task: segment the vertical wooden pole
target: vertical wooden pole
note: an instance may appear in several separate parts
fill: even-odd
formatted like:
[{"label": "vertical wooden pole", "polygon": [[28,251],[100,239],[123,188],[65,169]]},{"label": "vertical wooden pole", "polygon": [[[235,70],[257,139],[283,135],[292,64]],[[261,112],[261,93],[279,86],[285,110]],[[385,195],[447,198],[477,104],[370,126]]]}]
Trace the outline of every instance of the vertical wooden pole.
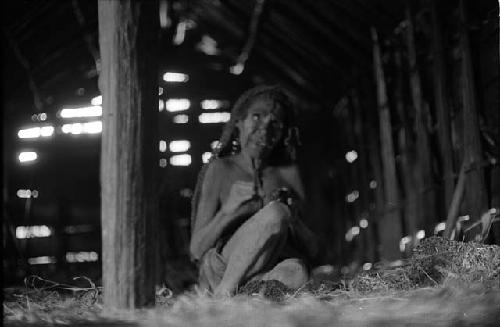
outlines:
[{"label": "vertical wooden pole", "polygon": [[[490,175],[490,191],[491,197],[490,206],[493,208],[500,208],[500,167],[497,163],[492,169]],[[492,227],[493,231],[494,239],[496,244],[500,244],[500,223],[494,223]],[[493,126],[500,126],[500,113],[492,108],[496,115],[487,114],[488,116],[493,118]],[[498,33],[498,55],[499,61],[497,64],[497,74],[500,73],[498,67],[500,67],[500,33]],[[496,158],[500,158],[500,146],[497,146],[494,154]],[[496,139],[500,143],[500,134],[498,131]],[[500,86],[500,82],[497,78],[496,86],[497,84],[497,90]],[[498,28],[500,31],[500,14],[499,17],[498,24]],[[500,13],[500,1],[497,7]],[[498,102],[500,95],[497,93],[497,102]]]},{"label": "vertical wooden pole", "polygon": [[487,196],[482,165],[483,161],[482,148],[480,137],[478,114],[475,91],[474,74],[471,53],[470,43],[467,26],[466,5],[465,0],[460,0],[459,7],[461,26],[461,57],[462,79],[463,127],[464,165],[471,168],[467,175],[465,187],[465,198],[471,217],[472,221],[478,220],[487,208]]},{"label": "vertical wooden pole", "polygon": [[399,199],[393,143],[392,137],[391,118],[388,102],[381,53],[375,28],[371,29],[374,45],[373,54],[375,77],[377,88],[377,97],[380,128],[380,135],[382,155],[383,175],[384,180],[385,212],[378,224],[380,241],[381,241],[381,253],[382,259],[393,260],[400,257],[399,242],[402,235],[401,220],[399,206]]},{"label": "vertical wooden pole", "polygon": [[363,245],[364,245],[363,251],[366,258],[369,262],[374,262],[376,258],[376,244],[373,235],[370,230],[373,226],[372,222],[368,214],[370,205],[369,198],[370,189],[369,186],[370,181],[368,175],[369,168],[368,163],[369,153],[368,155],[367,137],[366,132],[363,128],[363,122],[367,123],[363,119],[363,111],[361,106],[357,89],[353,88],[351,91],[351,96],[352,106],[354,110],[354,128],[356,139],[356,149],[359,154],[358,158],[359,162],[357,166],[359,170],[359,188],[361,196],[359,200],[361,209],[363,210],[360,217],[368,220],[369,222],[368,229],[363,237],[364,241]]},{"label": "vertical wooden pole", "polygon": [[[370,236],[375,244],[380,244],[380,237],[378,233],[380,229],[378,223],[382,218],[385,213],[384,210],[385,207],[384,202],[384,180],[382,176],[381,152],[379,142],[379,136],[375,126],[380,123],[378,121],[377,113],[370,110],[368,110],[367,118],[368,148],[372,177],[376,183],[376,186],[373,192],[374,207],[370,203],[370,223],[368,232],[371,234]],[[381,254],[381,246],[377,246],[372,249],[372,254],[374,258],[374,262],[380,260]],[[363,107],[372,109],[366,105]]]},{"label": "vertical wooden pole", "polygon": [[155,247],[156,225],[158,217],[156,184],[157,150],[157,111],[158,68],[157,63],[158,3],[154,1],[134,1],[130,0],[112,1],[100,0],[98,4],[99,26],[99,38],[102,66],[99,83],[103,97],[103,127],[101,151],[101,197],[103,285],[104,303],[105,308],[133,308],[155,304]]},{"label": "vertical wooden pole", "polygon": [[414,166],[415,168],[414,146],[413,141],[410,135],[411,127],[406,109],[406,105],[404,101],[403,90],[404,76],[400,50],[396,50],[394,57],[396,69],[395,92],[395,97],[397,112],[400,123],[398,134],[398,143],[401,160],[401,164],[402,182],[404,189],[405,200],[404,203],[404,214],[406,226],[406,234],[413,235],[416,233],[418,228],[423,228],[422,223],[419,219],[418,197],[416,187]]},{"label": "vertical wooden pole", "polygon": [[444,56],[442,33],[439,18],[437,2],[430,0],[432,23],[432,35],[433,67],[434,93],[437,120],[441,162],[442,170],[444,181],[444,200],[445,198],[444,208],[448,208],[451,203],[454,189],[453,166],[453,153],[451,143],[451,139],[449,109],[448,101],[446,91],[446,70]]},{"label": "vertical wooden pole", "polygon": [[452,198],[448,211],[447,216],[445,230],[442,236],[446,238],[451,238],[453,232],[456,226],[456,223],[458,216],[464,192],[466,176],[466,170],[467,168],[463,162],[462,164],[457,182]]},{"label": "vertical wooden pole", "polygon": [[435,199],[435,191],[431,188],[433,187],[432,166],[432,159],[427,128],[428,118],[424,106],[422,95],[420,75],[418,70],[417,59],[414,35],[413,19],[411,9],[411,2],[408,0],[406,10],[407,21],[408,23],[406,36],[408,52],[410,84],[413,105],[415,109],[416,150],[417,157],[416,164],[418,174],[416,181],[421,217],[418,219],[425,224],[427,228],[431,228],[431,224],[436,220]]}]

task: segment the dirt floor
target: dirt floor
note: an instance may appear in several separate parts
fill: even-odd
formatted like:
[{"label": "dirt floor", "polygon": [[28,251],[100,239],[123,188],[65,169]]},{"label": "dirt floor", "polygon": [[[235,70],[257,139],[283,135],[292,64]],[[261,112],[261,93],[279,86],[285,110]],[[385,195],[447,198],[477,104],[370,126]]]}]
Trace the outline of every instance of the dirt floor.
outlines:
[{"label": "dirt floor", "polygon": [[98,287],[91,284],[87,289],[59,290],[49,282],[33,278],[27,281],[27,289],[4,289],[4,323],[9,326],[44,325],[109,326],[497,326],[500,319],[500,247],[479,244],[448,241],[441,238],[424,239],[414,251],[413,256],[398,267],[377,266],[373,269],[350,278],[335,280],[312,280],[298,290],[290,290],[278,281],[255,282],[242,287],[238,295],[230,298],[216,299],[195,290],[175,296],[166,289],[158,291],[156,308],[124,312],[103,311]]}]

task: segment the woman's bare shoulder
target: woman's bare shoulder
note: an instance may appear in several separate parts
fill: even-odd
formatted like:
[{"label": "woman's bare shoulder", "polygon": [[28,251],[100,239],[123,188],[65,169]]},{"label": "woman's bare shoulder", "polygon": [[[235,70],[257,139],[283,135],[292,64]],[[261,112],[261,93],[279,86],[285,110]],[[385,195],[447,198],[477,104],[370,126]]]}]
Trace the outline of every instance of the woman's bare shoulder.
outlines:
[{"label": "woman's bare shoulder", "polygon": [[208,163],[207,172],[207,176],[211,176],[208,178],[219,178],[223,176],[233,169],[235,165],[234,159],[233,156],[226,156],[228,157],[216,158]]}]

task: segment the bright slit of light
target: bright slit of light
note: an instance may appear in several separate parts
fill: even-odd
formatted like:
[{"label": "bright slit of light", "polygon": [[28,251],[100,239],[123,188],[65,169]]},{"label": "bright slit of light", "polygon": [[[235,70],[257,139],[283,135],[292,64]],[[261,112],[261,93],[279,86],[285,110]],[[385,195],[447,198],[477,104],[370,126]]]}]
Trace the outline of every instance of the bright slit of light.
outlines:
[{"label": "bright slit of light", "polygon": [[159,102],[159,111],[161,112],[165,109],[165,105],[164,101],[160,99]]},{"label": "bright slit of light", "polygon": [[162,87],[159,87],[159,95],[162,95],[164,91]]},{"label": "bright slit of light", "polygon": [[400,241],[399,248],[400,246],[400,251],[403,252],[406,250],[406,245],[410,243],[412,241],[412,237],[410,236],[404,236]]},{"label": "bright slit of light", "polygon": [[186,140],[177,140],[175,141],[171,141],[169,144],[169,148],[171,152],[186,152],[190,147],[190,142]]},{"label": "bright slit of light", "polygon": [[353,192],[349,193],[346,197],[346,201],[350,203],[354,202],[359,196],[359,191],[355,190]]},{"label": "bright slit of light", "polygon": [[38,191],[36,190],[23,189],[19,189],[16,194],[18,198],[25,198],[25,199],[33,197],[33,198],[37,198],[38,196]]},{"label": "bright slit of light", "polygon": [[210,146],[212,150],[213,150],[220,146],[221,142],[220,144],[220,141],[216,140],[212,142],[211,142]]},{"label": "bright slit of light", "polygon": [[168,14],[169,9],[168,8],[168,2],[166,1],[160,1],[159,4],[160,25],[160,27],[163,29],[170,27],[172,22],[171,21]]},{"label": "bright slit of light", "polygon": [[446,223],[445,222],[441,222],[437,224],[434,229],[434,234],[438,234],[440,231],[444,231],[446,226]]},{"label": "bright slit of light", "polygon": [[347,152],[345,156],[345,157],[347,161],[347,162],[351,163],[355,161],[358,157],[358,155],[356,151],[352,150],[352,151]]},{"label": "bright slit of light", "polygon": [[174,72],[166,72],[163,76],[164,81],[168,82],[177,83],[182,82],[186,82],[189,80],[189,76],[186,74]]},{"label": "bright slit of light", "polygon": [[52,126],[44,126],[40,128],[40,135],[43,137],[48,137],[52,135],[53,135],[54,131],[54,127]]},{"label": "bright slit of light", "polygon": [[459,216],[458,218],[458,222],[461,223],[461,222],[470,220],[470,216],[469,215],[465,215],[463,216]]},{"label": "bright slit of light", "polygon": [[167,111],[172,112],[184,111],[189,109],[190,107],[190,102],[188,99],[178,98],[177,99],[173,98],[165,101],[165,107]]},{"label": "bright slit of light", "polygon": [[61,118],[72,118],[91,117],[95,117],[102,116],[102,107],[100,106],[89,106],[91,107],[71,108],[65,108],[61,110],[60,114]]},{"label": "bright slit of light", "polygon": [[222,105],[222,101],[218,100],[208,99],[201,101],[201,105],[202,109],[207,110],[212,110],[219,109]]},{"label": "bright slit of light", "polygon": [[66,256],[66,261],[71,263],[78,262],[93,262],[98,261],[98,256],[97,252],[91,251],[89,252],[67,252],[65,258]]},{"label": "bright slit of light", "polygon": [[40,127],[35,127],[31,128],[18,130],[18,137],[22,139],[27,138],[36,138],[40,137]]},{"label": "bright slit of light", "polygon": [[366,219],[361,219],[359,223],[359,226],[362,228],[367,228],[368,226],[368,220]]},{"label": "bright slit of light", "polygon": [[35,161],[38,157],[38,156],[36,152],[28,151],[26,152],[21,152],[18,157],[19,161],[22,162],[28,162]]},{"label": "bright slit of light", "polygon": [[208,163],[208,162],[210,159],[212,155],[212,153],[210,152],[204,152],[202,155],[202,159],[203,163]]},{"label": "bright slit of light", "polygon": [[91,104],[94,106],[101,106],[102,104],[102,95],[98,95],[100,96],[97,96],[91,99]]},{"label": "bright slit of light", "polygon": [[72,126],[71,133],[77,135],[81,134],[83,130],[83,125],[80,123],[76,123],[72,124]]},{"label": "bright slit of light", "polygon": [[191,156],[188,154],[181,154],[179,155],[175,155],[170,158],[170,164],[174,166],[187,166],[191,164]]},{"label": "bright slit of light", "polygon": [[94,134],[101,133],[102,131],[102,122],[100,121],[96,121],[92,122],[88,122],[83,124],[83,132],[89,134]]},{"label": "bright slit of light", "polygon": [[216,112],[214,113],[202,113],[198,118],[200,123],[223,123],[229,121],[230,117],[230,113],[226,112]]},{"label": "bright slit of light", "polygon": [[207,35],[203,35],[201,40],[197,45],[197,49],[201,51],[207,55],[216,55],[220,52],[217,48],[217,43],[214,39]]},{"label": "bright slit of light", "polygon": [[64,134],[66,134],[71,133],[72,129],[72,124],[64,124],[61,129]]},{"label": "bright slit of light", "polygon": [[240,75],[243,71],[245,67],[243,63],[239,63],[230,67],[230,73],[234,74],[235,75]]},{"label": "bright slit of light", "polygon": [[416,233],[416,237],[415,235],[416,239],[418,239],[419,240],[424,238],[425,236],[425,230],[420,230]]},{"label": "bright slit of light", "polygon": [[22,129],[18,131],[18,137],[22,139],[31,138],[48,137],[54,134],[54,127],[52,126],[44,126],[42,127],[34,127],[26,129]]},{"label": "bright slit of light", "polygon": [[357,226],[353,226],[355,227],[350,228],[346,234],[345,237],[346,241],[350,242],[355,236],[359,235],[360,231],[359,227]]},{"label": "bright slit of light", "polygon": [[56,262],[56,258],[52,256],[42,256],[38,257],[28,258],[28,264],[32,265],[49,264],[54,263]]},{"label": "bright slit of light", "polygon": [[159,143],[159,151],[162,152],[166,152],[167,148],[167,144],[166,141],[162,140],[160,140]]},{"label": "bright slit of light", "polygon": [[187,25],[186,21],[181,20],[177,25],[175,37],[174,35],[173,43],[176,45],[179,45],[183,43],[185,38],[186,28],[187,30]]},{"label": "bright slit of light", "polygon": [[189,116],[184,114],[178,114],[180,115],[175,115],[173,118],[173,122],[177,124],[183,124],[188,123],[189,119]]},{"label": "bright slit of light", "polygon": [[62,132],[66,134],[74,134],[76,135],[84,133],[89,134],[97,134],[102,132],[102,122],[100,121],[91,121],[93,122],[82,123],[64,124],[62,127]]},{"label": "bright slit of light", "polygon": [[48,226],[44,225],[35,226],[17,226],[16,229],[16,238],[19,239],[37,238],[42,237],[49,237],[52,233],[51,229]]},{"label": "bright slit of light", "polygon": [[371,264],[373,263],[368,262],[366,263],[364,263],[362,267],[363,270],[368,271],[366,270],[371,270],[373,265]]}]

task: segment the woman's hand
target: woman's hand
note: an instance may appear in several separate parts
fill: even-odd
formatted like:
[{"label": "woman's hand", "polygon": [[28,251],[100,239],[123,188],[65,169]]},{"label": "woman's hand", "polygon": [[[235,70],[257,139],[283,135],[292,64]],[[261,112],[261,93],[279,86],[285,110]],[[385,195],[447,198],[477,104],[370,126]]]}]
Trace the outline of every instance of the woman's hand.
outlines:
[{"label": "woman's hand", "polygon": [[232,186],[228,197],[226,201],[222,206],[221,211],[225,214],[233,214],[237,212],[239,208],[243,206],[247,202],[253,198],[255,194],[254,189],[254,185],[252,182],[236,181]]}]

